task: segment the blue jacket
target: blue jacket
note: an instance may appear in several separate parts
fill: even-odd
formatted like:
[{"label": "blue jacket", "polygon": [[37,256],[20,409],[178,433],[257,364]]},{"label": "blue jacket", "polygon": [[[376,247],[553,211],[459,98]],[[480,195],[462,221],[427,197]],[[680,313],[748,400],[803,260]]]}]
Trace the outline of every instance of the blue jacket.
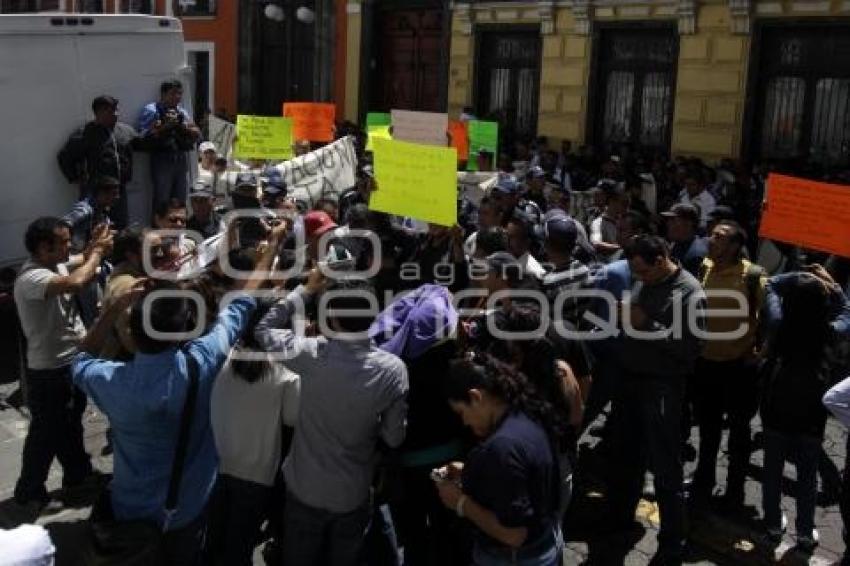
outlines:
[{"label": "blue jacket", "polygon": [[[200,516],[206,506],[216,479],[218,460],[210,424],[210,398],[213,384],[233,345],[241,335],[256,305],[253,297],[242,297],[233,301],[220,313],[216,322],[207,334],[190,342],[181,349],[173,348],[157,354],[137,354],[131,362],[117,362],[97,359],[86,353],[79,353],[72,364],[73,380],[110,419],[114,444],[114,472],[111,488],[113,511],[118,520],[143,519],[155,521],[167,530],[176,529],[187,525]],[[199,388],[176,512],[172,518],[166,517],[164,507],[183,407],[188,387],[187,355],[192,355],[199,365]]]}]

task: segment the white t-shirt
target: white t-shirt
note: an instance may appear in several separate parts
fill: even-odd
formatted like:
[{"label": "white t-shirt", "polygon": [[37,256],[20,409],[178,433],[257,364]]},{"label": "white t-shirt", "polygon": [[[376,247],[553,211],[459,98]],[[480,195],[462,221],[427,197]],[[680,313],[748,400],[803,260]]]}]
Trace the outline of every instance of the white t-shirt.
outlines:
[{"label": "white t-shirt", "polygon": [[467,237],[463,245],[465,254],[468,260],[471,260],[475,253],[477,248],[477,240],[478,230]]},{"label": "white t-shirt", "polygon": [[716,207],[716,199],[705,189],[695,197],[691,198],[686,189],[682,189],[679,195],[679,202],[685,204],[691,204],[698,208],[700,215],[700,227],[705,228],[710,220],[710,216]]},{"label": "white t-shirt", "polygon": [[216,379],[211,396],[211,421],[216,447],[220,458],[219,471],[234,477],[268,486],[273,485],[281,460],[282,425],[294,426],[297,421],[300,393],[300,377],[278,363],[273,361],[270,371],[252,384],[234,373],[229,359]]},{"label": "white t-shirt", "polygon": [[527,252],[518,258],[518,262],[522,267],[523,273],[531,275],[537,279],[541,279],[545,276],[546,272],[539,262],[529,253]]},{"label": "white t-shirt", "polygon": [[0,529],[0,566],[54,566],[55,548],[47,531],[42,526],[26,524],[11,530]]},{"label": "white t-shirt", "polygon": [[590,242],[594,244],[603,243],[616,244],[618,240],[618,232],[616,223],[614,221],[603,214],[592,221],[590,227]]},{"label": "white t-shirt", "polygon": [[29,260],[24,265],[14,284],[14,297],[27,343],[28,368],[38,370],[55,369],[68,365],[77,352],[78,343],[83,338],[85,331],[74,296],[70,294],[47,296],[47,286],[54,277],[69,275],[65,265],[58,265],[56,272]]}]

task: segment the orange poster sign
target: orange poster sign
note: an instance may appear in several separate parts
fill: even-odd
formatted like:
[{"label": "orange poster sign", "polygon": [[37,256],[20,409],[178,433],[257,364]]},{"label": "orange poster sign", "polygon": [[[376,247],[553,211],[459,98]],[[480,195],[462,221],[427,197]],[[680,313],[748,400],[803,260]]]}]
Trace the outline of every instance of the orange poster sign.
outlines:
[{"label": "orange poster sign", "polygon": [[797,245],[802,247],[835,254],[850,258],[850,186],[835,185],[775,174],[771,174],[768,178],[765,203],[759,233],[761,237]]},{"label": "orange poster sign", "polygon": [[451,146],[456,148],[458,153],[458,161],[467,161],[469,157],[469,142],[467,126],[466,122],[458,120],[449,120],[449,131],[451,138]]},{"label": "orange poster sign", "polygon": [[284,117],[289,117],[293,119],[293,140],[307,140],[315,142],[334,142],[334,128],[336,104],[324,103],[302,103],[284,102],[282,111]]}]

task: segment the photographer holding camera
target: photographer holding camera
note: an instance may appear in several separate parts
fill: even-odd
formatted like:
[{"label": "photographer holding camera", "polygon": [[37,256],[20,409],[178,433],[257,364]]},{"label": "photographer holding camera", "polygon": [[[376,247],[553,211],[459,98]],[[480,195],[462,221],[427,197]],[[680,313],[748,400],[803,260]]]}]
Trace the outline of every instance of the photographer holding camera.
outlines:
[{"label": "photographer holding camera", "polygon": [[183,94],[182,82],[176,80],[170,80],[162,83],[160,87],[160,100],[149,104],[144,107],[139,120],[139,130],[143,139],[143,145],[151,154],[151,170],[153,185],[153,207],[170,199],[177,199],[185,203],[187,198],[190,161],[188,154],[194,147],[201,133],[185,109],[180,104]]}]

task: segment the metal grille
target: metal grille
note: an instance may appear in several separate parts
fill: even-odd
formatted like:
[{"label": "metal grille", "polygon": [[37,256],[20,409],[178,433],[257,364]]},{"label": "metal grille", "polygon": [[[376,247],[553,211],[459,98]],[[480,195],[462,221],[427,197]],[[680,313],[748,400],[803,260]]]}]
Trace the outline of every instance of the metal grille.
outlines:
[{"label": "metal grille", "polygon": [[539,96],[540,40],[539,32],[505,32],[487,31],[480,34],[479,49],[481,65],[478,73],[477,110],[480,117],[498,120],[501,128],[500,137],[505,144],[510,144],[516,139],[533,137],[536,131]]},{"label": "metal grille", "polygon": [[597,60],[597,82],[604,93],[604,99],[597,107],[595,131],[596,142],[607,149],[616,144],[627,143],[656,148],[665,148],[669,145],[671,120],[673,108],[673,75],[678,49],[675,34],[671,28],[632,28],[628,29],[603,29],[597,32],[595,43],[599,50]]},{"label": "metal grille", "polygon": [[0,0],[0,13],[20,13],[44,11],[58,11],[59,7],[59,0]]},{"label": "metal grille", "polygon": [[757,108],[758,126],[757,157],[770,160],[807,159],[827,165],[841,165],[850,163],[850,26],[783,26],[764,29],[759,46],[759,90]]}]

